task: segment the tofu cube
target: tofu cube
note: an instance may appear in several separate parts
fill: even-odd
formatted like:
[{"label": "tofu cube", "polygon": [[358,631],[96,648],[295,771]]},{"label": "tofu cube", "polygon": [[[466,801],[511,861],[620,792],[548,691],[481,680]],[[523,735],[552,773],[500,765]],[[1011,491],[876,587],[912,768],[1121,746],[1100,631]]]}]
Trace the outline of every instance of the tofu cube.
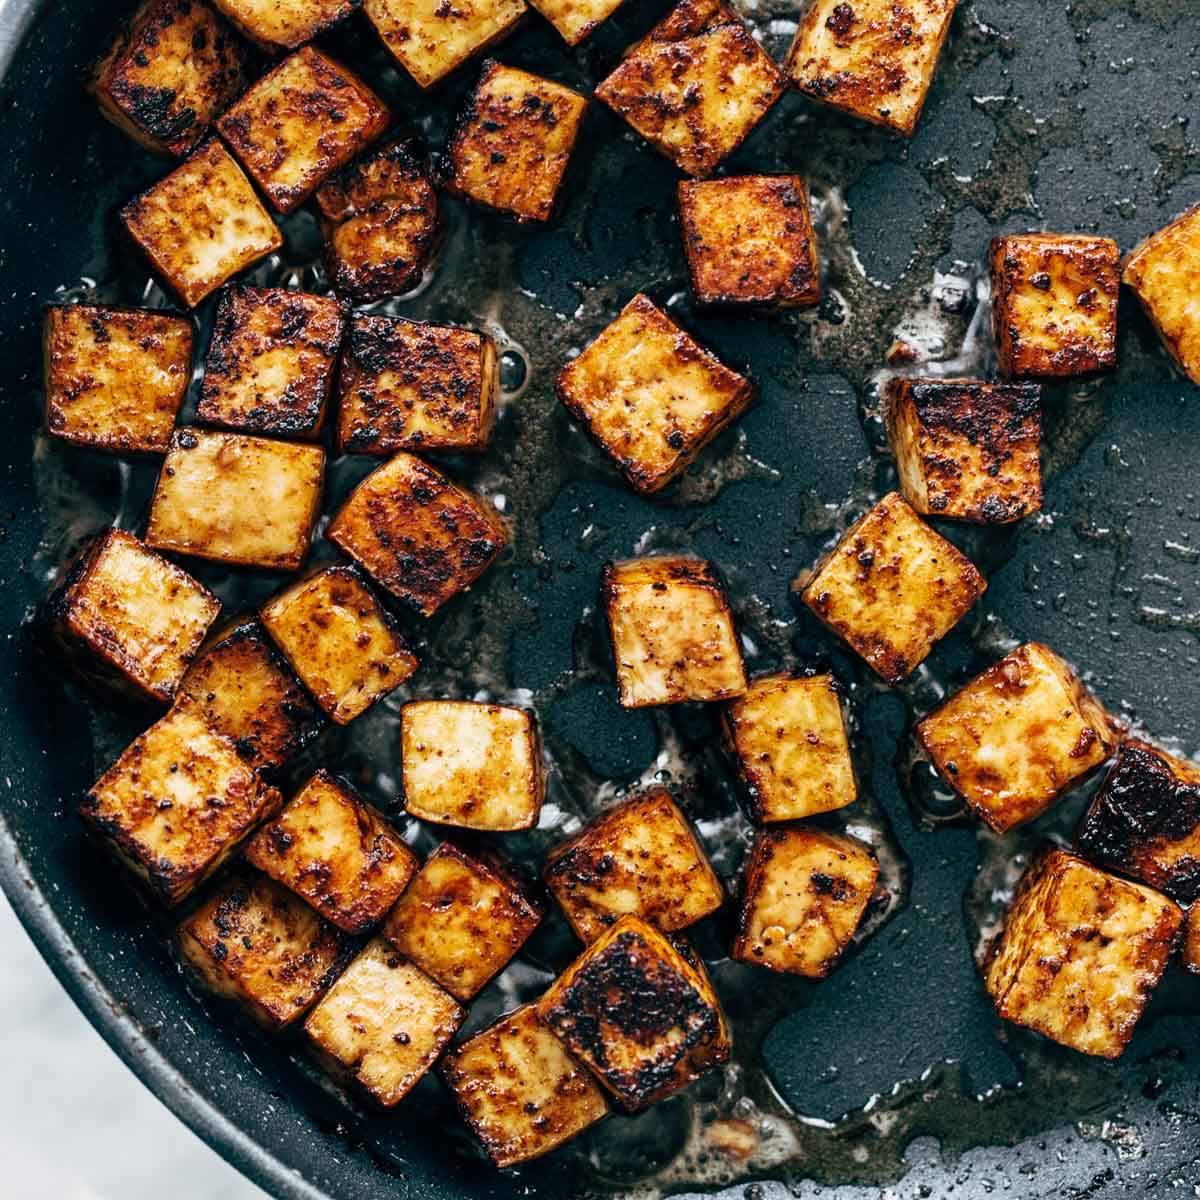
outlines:
[{"label": "tofu cube", "polygon": [[703,305],[758,305],[779,308],[813,307],[820,302],[820,268],[806,182],[800,175],[779,176],[755,175],[704,181],[681,181],[678,190],[682,232],[693,292]]},{"label": "tofu cube", "polygon": [[759,822],[790,821],[840,809],[856,801],[857,788],[843,716],[842,702],[833,677],[827,674],[802,676],[785,672],[760,677],[750,682],[745,695],[730,702],[723,714],[724,737],[747,797],[752,817]]},{"label": "tofu cube", "polygon": [[120,216],[126,230],[165,282],[191,308],[234,276],[283,245],[283,237],[234,158],[214,139],[207,141],[170,174],[124,206]]},{"label": "tofu cube", "polygon": [[540,735],[532,712],[525,709],[465,701],[436,700],[408,702],[401,710],[402,772],[406,810],[412,815],[431,822],[484,831],[505,832],[534,828],[538,820],[545,793]]},{"label": "tofu cube", "polygon": [[307,45],[284,60],[246,92],[217,122],[217,130],[272,204],[280,213],[289,213],[306,200],[326,177],[346,164],[386,130],[391,117],[385,105],[356,74]]},{"label": "tofu cube", "polygon": [[699,957],[683,943],[677,943],[636,916],[626,916],[597,939],[558,977],[537,1004],[538,1012],[549,1029],[562,1040],[569,1052],[587,1066],[624,1109],[635,1112],[682,1089],[713,1067],[728,1061],[731,1049],[730,1033],[720,1003]]},{"label": "tofu cube", "polygon": [[427,617],[477,580],[505,547],[509,536],[503,521],[490,503],[453,483],[449,478],[415,456],[401,452],[362,480],[327,527],[326,536],[387,590]]},{"label": "tofu cube", "polygon": [[343,310],[337,300],[278,288],[232,288],[223,293],[218,304],[197,413],[198,422],[253,433],[310,439],[318,437],[323,426],[344,326]]},{"label": "tofu cube", "polygon": [[681,474],[705,447],[746,410],[755,398],[753,382],[727,367],[677,325],[644,294],[636,295],[602,333],[560,371],[556,385],[559,399],[590,436],[611,457],[633,487],[642,494],[656,493]]},{"label": "tofu cube", "polygon": [[43,333],[46,428],[54,437],[82,446],[122,454],[164,454],[191,377],[192,327],[187,319],[158,312],[89,305],[53,305],[47,309]]},{"label": "tofu cube", "polygon": [[471,855],[448,841],[437,847],[389,915],[381,931],[386,940],[460,1001],[468,1002],[510,962],[538,926],[543,916],[543,907],[528,895],[522,883],[500,858],[493,855]]},{"label": "tofu cube", "polygon": [[145,0],[119,31],[107,53],[97,63],[87,84],[105,117],[149,151],[181,156],[193,149],[214,120],[243,91],[246,54],[240,39],[209,5],[198,0]]},{"label": "tofu cube", "polygon": [[887,429],[904,497],[919,514],[990,524],[1014,522],[1041,509],[1040,459],[1041,411],[1040,387],[1036,384],[1006,384],[967,379],[896,379],[889,382],[886,394]]},{"label": "tofu cube", "polygon": [[554,848],[547,857],[543,878],[580,940],[590,943],[625,915],[634,914],[668,934],[686,928],[715,911],[724,902],[724,891],[692,826],[665,788],[653,788],[601,813],[576,836]]},{"label": "tofu cube", "polygon": [[240,1006],[259,1024],[272,1032],[287,1028],[306,1013],[334,979],[347,958],[348,942],[305,903],[267,878],[243,872],[225,881],[198,909],[179,924],[175,939],[181,955],[211,992]]},{"label": "tofu cube", "polygon": [[739,641],[723,586],[711,563],[687,556],[652,556],[607,564],[602,573],[601,592],[612,641],[621,706],[629,708],[694,701],[702,702],[734,698],[746,692],[746,679]]},{"label": "tofu cube", "polygon": [[491,337],[471,330],[380,315],[356,315],[353,319],[339,377],[338,445],[342,453],[363,453],[384,456],[399,450],[437,450],[482,451],[487,447],[494,426],[499,380],[498,353]]},{"label": "tofu cube", "polygon": [[465,1119],[496,1167],[505,1168],[534,1159],[561,1145],[604,1117],[609,1109],[603,1094],[588,1073],[568,1055],[561,1042],[548,1030],[535,1005],[529,1004],[507,1015],[445,1056],[441,1069]]},{"label": "tofu cube", "polygon": [[378,937],[368,943],[308,1016],[304,1028],[321,1061],[338,1077],[355,1082],[379,1106],[390,1109],[401,1101],[435,1062],[466,1016],[455,1000]]},{"label": "tofu cube", "polygon": [[175,433],[155,487],[146,540],[154,548],[221,562],[279,570],[295,570],[301,566],[308,552],[311,532],[320,506],[326,456],[321,447],[184,427]]},{"label": "tofu cube", "polygon": [[521,222],[549,220],[587,107],[587,98],[564,86],[515,68],[488,61],[466,110],[460,116],[449,149],[452,186],[462,195],[486,207],[511,214]]},{"label": "tofu cube", "polygon": [[250,39],[267,50],[291,50],[333,27],[357,10],[360,0],[213,0],[217,7]]},{"label": "tofu cube", "polygon": [[888,683],[897,683],[908,676],[973,605],[988,585],[968,558],[921,520],[901,495],[892,492],[850,527],[801,588],[802,600],[821,621],[851,647]]},{"label": "tofu cube", "polygon": [[428,172],[412,142],[399,140],[367,153],[322,184],[315,195],[326,243],[325,264],[332,285],[338,293],[360,303],[369,303],[408,292],[419,284],[436,248],[439,231],[439,204]]},{"label": "tofu cube", "polygon": [[786,69],[794,86],[810,97],[902,135],[910,136],[916,127],[958,0],[907,0],[902,4],[887,0],[814,0],[802,19],[789,53]]},{"label": "tofu cube", "polygon": [[1118,247],[1113,239],[1081,235],[1032,233],[993,238],[990,254],[994,332],[999,370],[1007,377],[1066,377],[1113,369],[1116,364],[1117,310],[1120,276]]},{"label": "tofu cube", "polygon": [[1187,911],[1181,948],[1181,955],[1182,965],[1190,972],[1194,974],[1200,974],[1200,906],[1193,905]]},{"label": "tofu cube", "polygon": [[151,551],[127,532],[111,528],[96,537],[70,568],[61,586],[47,601],[48,628],[53,641],[84,680],[106,689],[159,703],[170,702],[220,609],[220,602],[209,591],[179,567]]},{"label": "tofu cube", "polygon": [[973,680],[917,725],[916,734],[940,775],[995,832],[1000,833],[1031,820],[1049,808],[1059,796],[1106,760],[1120,741],[1121,729],[1084,687],[1070,666],[1045,645],[1033,641],[1016,649]]},{"label": "tofu cube", "polygon": [[631,47],[618,67],[596,88],[596,96],[688,175],[706,177],[739,146],[780,97],[785,87],[784,77],[733,10],[719,0],[682,0],[645,38]]},{"label": "tofu cube", "polygon": [[576,46],[588,37],[621,6],[624,0],[529,0],[532,7],[551,24],[569,46]]},{"label": "tofu cube", "polygon": [[181,902],[225,861],[254,829],[280,809],[280,792],[264,783],[229,740],[210,728],[195,706],[180,704],[135,740],[93,786],[81,803],[80,812],[85,822],[104,839],[117,858],[167,906]]},{"label": "tofu cube", "polygon": [[393,56],[421,88],[429,89],[469,59],[500,41],[517,25],[527,12],[525,0],[457,0],[452,6],[440,0],[363,0],[365,14]]},{"label": "tofu cube", "polygon": [[1121,279],[1136,295],[1176,364],[1193,383],[1200,384],[1200,317],[1194,299],[1200,290],[1200,207],[1195,206],[1139,244],[1125,259]]},{"label": "tofu cube", "polygon": [[270,601],[261,609],[262,622],[293,668],[328,716],[337,724],[347,725],[412,675],[419,665],[394,623],[352,567],[332,566],[299,582]]},{"label": "tofu cube", "polygon": [[1121,743],[1113,764],[1085,814],[1076,837],[1077,850],[1091,861],[1128,875],[1162,891],[1180,903],[1191,904],[1200,899],[1200,766],[1139,739],[1129,738]]},{"label": "tofu cube", "polygon": [[1178,906],[1152,889],[1111,876],[1069,853],[1056,849],[1031,865],[1023,879],[985,973],[985,985],[1003,1019],[1036,1031],[1070,1049],[1109,1059],[1120,1057],[1172,952],[1183,917]]},{"label": "tofu cube", "polygon": [[384,817],[342,782],[322,769],[313,775],[277,817],[257,832],[246,845],[245,857],[254,866],[304,900],[337,928],[349,934],[363,934],[381,921],[417,871],[417,858]]},{"label": "tofu cube", "polygon": [[855,840],[805,827],[763,829],[758,836],[746,871],[743,900],[731,957],[776,971],[820,979],[828,975],[850,943],[870,903],[880,866],[867,846]]}]

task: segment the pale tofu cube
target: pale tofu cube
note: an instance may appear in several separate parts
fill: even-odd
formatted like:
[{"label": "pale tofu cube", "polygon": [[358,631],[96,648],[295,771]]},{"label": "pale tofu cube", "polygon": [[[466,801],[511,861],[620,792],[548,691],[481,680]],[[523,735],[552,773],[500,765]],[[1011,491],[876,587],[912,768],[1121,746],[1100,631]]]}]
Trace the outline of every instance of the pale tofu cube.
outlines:
[{"label": "pale tofu cube", "polygon": [[348,17],[359,7],[359,0],[213,0],[216,6],[248,37],[265,49],[293,49],[327,30]]},{"label": "pale tofu cube", "polygon": [[529,0],[532,7],[551,24],[569,46],[577,45],[589,36],[620,7],[624,0]]}]

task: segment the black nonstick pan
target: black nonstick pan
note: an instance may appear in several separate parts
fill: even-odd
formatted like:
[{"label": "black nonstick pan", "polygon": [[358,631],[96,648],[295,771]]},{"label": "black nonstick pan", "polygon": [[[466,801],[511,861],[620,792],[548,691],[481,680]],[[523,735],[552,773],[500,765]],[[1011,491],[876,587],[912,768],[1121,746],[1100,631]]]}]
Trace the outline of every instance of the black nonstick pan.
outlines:
[{"label": "black nonstick pan", "polygon": [[[117,205],[166,170],[100,119],[80,80],[120,14],[104,3],[0,2],[3,311],[0,646],[0,875],[9,898],[66,988],[127,1063],[184,1120],[273,1195],[333,1200],[724,1192],[737,1197],[914,1197],[1191,1195],[1200,1182],[1200,982],[1173,966],[1119,1063],[1093,1062],[998,1024],[972,961],[1021,865],[1042,838],[1071,833],[1087,786],[1030,829],[997,840],[950,805],[910,755],[912,721],[1018,640],[1041,639],[1079,666],[1106,704],[1151,735],[1194,754],[1200,737],[1200,394],[1172,368],[1136,304],[1122,298],[1118,371],[1046,389],[1045,513],[1015,529],[947,530],[990,578],[986,598],[905,686],[884,689],[795,602],[790,581],[895,478],[879,418],[878,384],[888,352],[942,375],[991,369],[983,263],[993,233],[1034,228],[1109,233],[1126,249],[1200,198],[1200,6],[1151,0],[962,0],[919,130],[906,143],[789,94],[736,155],[728,169],[796,170],[810,178],[822,244],[825,299],[817,313],[767,318],[698,311],[688,297],[670,166],[594,104],[556,222],[532,231],[449,203],[447,242],[428,286],[396,311],[490,328],[503,347],[506,405],[491,452],[448,469],[502,502],[516,529],[513,551],[433,622],[409,621],[425,667],[405,694],[518,696],[539,707],[553,764],[549,825],[517,847],[528,860],[620,787],[657,777],[678,788],[726,879],[734,882],[750,830],[714,741],[713,713],[687,706],[651,716],[618,708],[597,597],[601,565],[634,552],[681,547],[716,561],[726,577],[755,671],[786,662],[830,667],[847,684],[863,798],[844,820],[879,848],[886,887],[857,946],[826,982],[784,982],[722,960],[732,920],[722,913],[696,932],[735,1025],[734,1066],[641,1118],[612,1118],[572,1147],[521,1173],[495,1174],[473,1149],[439,1083],[429,1079],[393,1117],[372,1116],[323,1082],[294,1044],[269,1042],[193,990],[168,953],[163,929],[89,844],[73,812],[78,796],[139,726],[102,717],[61,686],[25,629],[57,563],[89,532],[112,521],[138,529],[154,471],[52,447],[39,430],[41,306],[64,295],[163,303],[112,219]],[[638,499],[568,420],[552,394],[554,372],[641,289],[760,384],[759,403],[658,501]],[[634,0],[577,52],[532,18],[496,56],[588,90],[665,8],[660,1]],[[425,96],[390,68],[366,25],[353,19],[328,45],[361,68],[436,152],[477,66]],[[396,743],[389,708],[323,752],[394,814]],[[570,936],[552,922],[477,1006],[476,1023],[536,991],[571,956]],[[319,234],[309,213],[288,219],[286,251],[254,276],[314,286]],[[794,29],[798,0],[751,0],[739,6],[777,59]],[[277,583],[206,574],[224,596],[249,605]],[[350,461],[332,471],[335,496],[364,472]],[[137,1154],[138,1130],[112,1154]]]}]

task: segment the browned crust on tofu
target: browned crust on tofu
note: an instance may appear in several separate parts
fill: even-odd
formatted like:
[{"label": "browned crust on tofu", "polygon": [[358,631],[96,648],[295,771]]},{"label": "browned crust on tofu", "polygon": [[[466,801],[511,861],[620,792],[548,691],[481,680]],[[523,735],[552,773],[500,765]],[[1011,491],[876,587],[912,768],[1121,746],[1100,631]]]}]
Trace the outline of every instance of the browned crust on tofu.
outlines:
[{"label": "browned crust on tofu", "polygon": [[279,49],[290,50],[328,30],[350,16],[361,7],[362,0],[212,0],[218,9],[250,39],[268,51]]},{"label": "browned crust on tofu", "polygon": [[568,46],[576,46],[586,39],[620,7],[624,0],[529,0],[530,5],[552,25]]},{"label": "browned crust on tofu", "polygon": [[1200,974],[1200,907],[1193,905],[1187,911],[1184,927],[1184,935],[1180,949],[1180,959],[1184,968],[1193,974]]}]

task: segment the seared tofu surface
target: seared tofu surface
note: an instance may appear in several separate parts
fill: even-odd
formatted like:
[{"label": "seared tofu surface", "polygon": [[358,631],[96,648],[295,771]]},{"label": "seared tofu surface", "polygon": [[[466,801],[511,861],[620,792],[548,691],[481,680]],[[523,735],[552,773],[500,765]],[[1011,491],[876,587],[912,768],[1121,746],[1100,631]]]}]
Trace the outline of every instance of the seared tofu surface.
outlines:
[{"label": "seared tofu surface", "polygon": [[624,0],[529,0],[532,7],[553,26],[568,45],[575,46],[587,38],[591,33],[620,7]]},{"label": "seared tofu surface", "polygon": [[1187,911],[1180,951],[1181,964],[1191,973],[1200,975],[1200,906],[1193,904]]},{"label": "seared tofu surface", "polygon": [[248,37],[266,49],[293,49],[348,17],[360,7],[360,0],[213,0],[216,6]]}]

